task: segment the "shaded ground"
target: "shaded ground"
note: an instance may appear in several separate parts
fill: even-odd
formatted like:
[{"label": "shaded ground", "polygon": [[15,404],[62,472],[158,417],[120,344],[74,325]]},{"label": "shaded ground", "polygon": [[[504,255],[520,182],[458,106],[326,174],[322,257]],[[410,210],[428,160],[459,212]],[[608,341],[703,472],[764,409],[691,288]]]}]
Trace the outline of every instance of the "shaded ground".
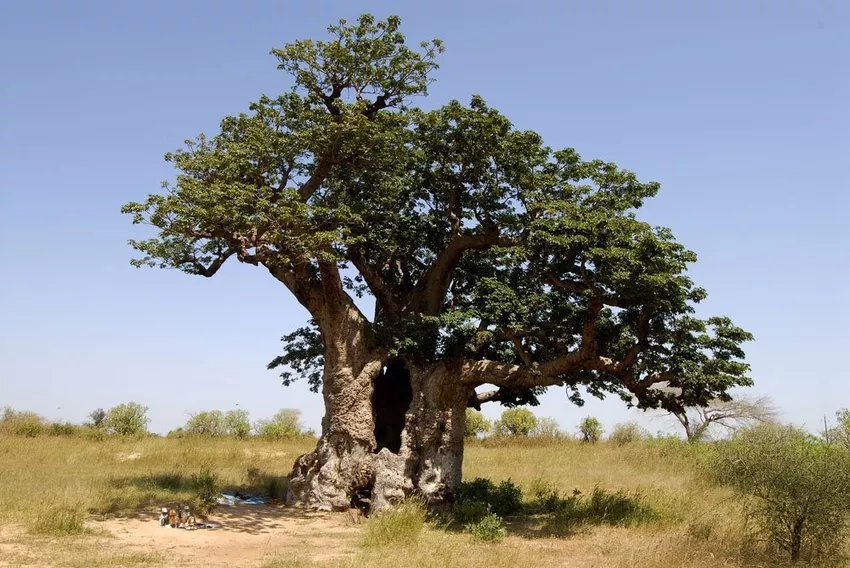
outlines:
[{"label": "shaded ground", "polygon": [[270,558],[286,555],[287,550],[299,550],[299,557],[321,562],[332,561],[353,554],[359,532],[347,515],[310,512],[291,508],[244,505],[223,507],[219,514],[210,517],[210,521],[220,524],[220,528],[192,530],[174,529],[159,526],[154,514],[148,519],[121,519],[97,523],[117,538],[116,546],[136,548],[140,550],[163,554],[167,566],[172,558],[177,566],[253,566],[261,564]]},{"label": "shaded ground", "polygon": [[[329,564],[353,555],[360,530],[348,515],[310,512],[291,508],[244,505],[240,504],[233,507],[222,507],[218,514],[209,517],[209,521],[221,525],[214,529],[184,530],[158,526],[158,513],[92,522],[88,524],[99,536],[83,540],[92,548],[91,556],[98,558],[94,565],[144,565],[191,567],[255,567],[277,558],[284,558],[297,553],[299,559]],[[5,527],[0,532],[0,566],[61,566],[77,564],[55,549],[64,547],[74,551],[66,536],[61,545],[54,539],[43,539],[38,547],[14,527]]]}]

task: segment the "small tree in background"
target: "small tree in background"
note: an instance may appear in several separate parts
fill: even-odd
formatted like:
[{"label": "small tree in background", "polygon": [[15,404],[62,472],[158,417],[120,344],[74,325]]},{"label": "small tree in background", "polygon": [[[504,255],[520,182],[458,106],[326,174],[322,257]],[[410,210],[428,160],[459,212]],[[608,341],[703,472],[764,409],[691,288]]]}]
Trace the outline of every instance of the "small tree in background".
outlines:
[{"label": "small tree in background", "polygon": [[748,518],[766,540],[790,554],[792,560],[796,561],[804,556],[828,556],[839,548],[850,513],[846,505],[850,502],[850,453],[838,447],[818,441],[806,432],[793,427],[766,424],[740,431],[731,442],[719,447],[712,471],[716,481],[731,487],[744,498],[743,504]]},{"label": "small tree in background", "polygon": [[146,434],[149,421],[147,415],[148,407],[142,405],[135,402],[130,402],[125,404],[120,404],[110,409],[107,413],[103,423],[108,430],[112,433],[123,436],[133,436]]},{"label": "small tree in background", "polygon": [[8,433],[26,437],[35,437],[42,434],[46,431],[48,424],[46,419],[34,412],[26,411],[16,411],[6,405],[3,410],[2,417],[0,417],[0,430]]},{"label": "small tree in background", "polygon": [[617,423],[609,436],[609,440],[618,445],[622,445],[643,440],[649,437],[648,432],[635,422]]},{"label": "small tree in background", "polygon": [[565,437],[565,433],[560,428],[559,424],[554,418],[548,417],[542,417],[537,419],[537,423],[532,433],[533,436],[538,437],[560,438]]},{"label": "small tree in background", "polygon": [[835,414],[836,420],[836,426],[827,429],[825,424],[824,440],[828,443],[836,444],[850,451],[850,409],[839,409]]},{"label": "small tree in background", "polygon": [[511,408],[503,412],[500,420],[496,421],[494,428],[496,435],[529,436],[534,430],[537,425],[538,421],[536,417],[532,412],[525,408]]},{"label": "small tree in background", "polygon": [[226,435],[225,416],[221,411],[215,410],[210,411],[205,411],[194,414],[190,416],[183,428],[185,434],[190,435],[220,437]]},{"label": "small tree in background", "polygon": [[492,425],[490,421],[486,419],[482,413],[467,407],[465,417],[465,437],[473,438],[479,435],[486,435],[491,431]]},{"label": "small tree in background", "polygon": [[256,433],[261,436],[270,439],[284,439],[296,437],[302,434],[302,427],[300,421],[301,410],[293,409],[281,409],[270,419],[266,419],[258,421],[255,426]]},{"label": "small tree in background", "polygon": [[739,429],[757,424],[776,421],[777,412],[768,397],[749,398],[742,396],[730,401],[715,400],[705,407],[686,407],[672,413],[684,429],[689,442],[696,442],[708,439],[719,427],[731,433]]},{"label": "small tree in background", "polygon": [[602,424],[594,417],[585,417],[581,422],[579,426],[579,432],[584,442],[595,443],[601,439],[603,432]]},{"label": "small tree in background", "polygon": [[89,415],[91,422],[87,424],[92,427],[97,429],[104,428],[104,424],[106,419],[107,414],[105,410],[101,408],[93,410]]},{"label": "small tree in background", "polygon": [[235,409],[227,412],[224,418],[224,426],[226,434],[241,439],[245,439],[250,435],[251,427],[249,419],[249,411],[242,409]]}]

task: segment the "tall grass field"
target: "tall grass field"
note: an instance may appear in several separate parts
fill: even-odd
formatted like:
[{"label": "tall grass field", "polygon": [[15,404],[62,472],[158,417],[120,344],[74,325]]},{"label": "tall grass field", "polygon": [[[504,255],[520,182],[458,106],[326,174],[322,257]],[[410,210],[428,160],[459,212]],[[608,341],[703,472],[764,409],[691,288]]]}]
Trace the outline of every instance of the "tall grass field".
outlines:
[{"label": "tall grass field", "polygon": [[[590,445],[575,440],[495,438],[468,442],[465,455],[464,480],[487,479],[493,494],[511,493],[492,506],[468,506],[454,518],[429,518],[414,501],[391,513],[350,522],[357,535],[353,549],[342,559],[322,564],[308,547],[269,551],[256,566],[454,567],[574,566],[617,567],[774,567],[787,562],[751,536],[736,499],[725,489],[712,485],[705,474],[705,454],[711,451],[711,444],[690,445],[670,440],[652,440],[618,445],[609,441]],[[110,544],[110,519],[137,517],[153,520],[162,503],[196,502],[198,479],[217,488],[234,487],[283,498],[287,475],[296,456],[314,447],[310,437],[281,441],[190,438],[143,438],[92,440],[63,436],[30,436],[0,435],[0,566],[203,566],[203,561],[178,561],[158,550],[128,552]],[[845,560],[838,557],[817,565],[841,566]]]}]

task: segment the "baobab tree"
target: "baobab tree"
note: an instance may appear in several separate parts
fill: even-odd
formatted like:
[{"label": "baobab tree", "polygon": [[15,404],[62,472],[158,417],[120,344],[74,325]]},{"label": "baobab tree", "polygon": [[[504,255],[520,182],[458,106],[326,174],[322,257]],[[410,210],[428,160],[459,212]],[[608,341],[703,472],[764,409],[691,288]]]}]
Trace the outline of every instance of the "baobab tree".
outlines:
[{"label": "baobab tree", "polygon": [[[141,254],[133,264],[175,269],[211,278],[228,259],[263,268],[299,301],[309,315],[307,326],[285,337],[285,351],[271,366],[285,365],[284,384],[304,375],[324,397],[325,413],[316,450],[295,460],[288,503],[320,509],[341,509],[364,497],[380,509],[416,491],[435,509],[448,507],[461,478],[465,409],[496,400],[509,406],[531,403],[548,387],[564,387],[574,403],[584,394],[615,394],[644,408],[698,406],[750,381],[740,345],[751,337],[725,317],[695,318],[693,306],[707,295],[684,274],[695,255],[676,242],[670,230],[638,221],[635,211],[660,188],[609,162],[583,160],[574,149],[551,150],[536,132],[519,130],[477,95],[466,105],[454,100],[431,112],[413,106],[416,99],[426,94],[443,47],[439,39],[409,47],[394,16],[380,22],[368,15],[330,27],[327,41],[297,41],[271,51],[292,81],[292,90],[276,97],[261,96],[244,114],[223,118],[218,135],[200,136],[166,157],[178,170],[175,181],[142,202],[124,205],[123,211],[156,231],[152,238],[130,242]],[[356,300],[365,293],[374,297],[374,313],[366,314]],[[676,387],[675,395],[654,386]]]}]

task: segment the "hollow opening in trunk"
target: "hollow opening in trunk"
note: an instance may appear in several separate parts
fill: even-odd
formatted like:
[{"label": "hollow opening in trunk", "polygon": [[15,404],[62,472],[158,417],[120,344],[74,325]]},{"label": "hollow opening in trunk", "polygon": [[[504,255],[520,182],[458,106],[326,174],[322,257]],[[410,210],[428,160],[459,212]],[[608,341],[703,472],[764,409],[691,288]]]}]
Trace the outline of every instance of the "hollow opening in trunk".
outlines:
[{"label": "hollow opening in trunk", "polygon": [[404,363],[400,361],[391,361],[386,363],[374,381],[372,401],[372,406],[374,417],[376,446],[375,453],[379,452],[383,447],[394,453],[399,453],[401,446],[401,435],[405,425],[405,419],[406,413],[412,401],[413,396],[409,372]]}]

